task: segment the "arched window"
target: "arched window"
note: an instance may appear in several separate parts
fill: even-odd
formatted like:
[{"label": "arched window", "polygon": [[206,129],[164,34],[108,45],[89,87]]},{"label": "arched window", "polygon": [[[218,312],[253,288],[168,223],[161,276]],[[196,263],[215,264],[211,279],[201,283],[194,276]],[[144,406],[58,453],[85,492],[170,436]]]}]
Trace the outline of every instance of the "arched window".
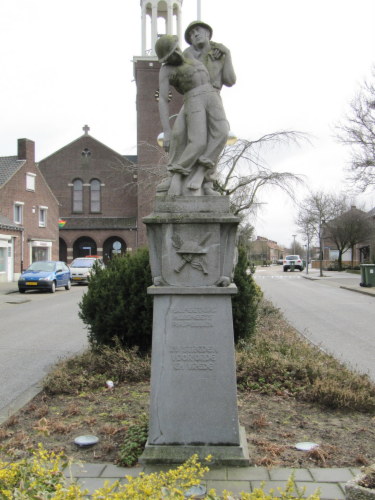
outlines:
[{"label": "arched window", "polygon": [[77,179],[73,181],[73,212],[83,212],[83,184],[82,180],[78,179]]},{"label": "arched window", "polygon": [[101,211],[101,184],[99,180],[95,179],[93,179],[90,183],[90,210],[91,212],[95,212],[97,213]]}]

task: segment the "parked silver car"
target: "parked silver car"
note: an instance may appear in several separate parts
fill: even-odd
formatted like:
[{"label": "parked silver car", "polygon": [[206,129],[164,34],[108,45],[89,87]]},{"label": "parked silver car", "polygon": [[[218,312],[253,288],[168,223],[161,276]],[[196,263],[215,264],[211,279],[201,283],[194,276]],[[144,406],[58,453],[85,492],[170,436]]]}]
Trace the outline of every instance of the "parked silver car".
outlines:
[{"label": "parked silver car", "polygon": [[73,260],[70,266],[71,279],[72,283],[83,284],[88,284],[89,276],[93,271],[93,267],[95,263],[104,268],[104,264],[102,259],[97,256],[89,256],[85,257],[79,257]]}]

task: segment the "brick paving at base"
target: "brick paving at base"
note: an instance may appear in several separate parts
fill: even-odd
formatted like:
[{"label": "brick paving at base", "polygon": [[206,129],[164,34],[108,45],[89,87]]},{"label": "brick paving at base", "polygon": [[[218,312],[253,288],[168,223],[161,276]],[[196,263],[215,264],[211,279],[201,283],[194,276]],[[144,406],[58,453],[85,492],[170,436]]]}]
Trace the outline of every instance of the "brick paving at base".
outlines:
[{"label": "brick paving at base", "polygon": [[[202,483],[209,489],[214,488],[219,495],[224,490],[231,491],[235,496],[242,492],[250,492],[257,488],[263,487],[266,492],[273,488],[275,496],[279,496],[276,488],[285,488],[287,479],[294,473],[295,482],[298,489],[305,488],[305,497],[319,489],[321,500],[345,500],[344,484],[358,474],[359,469],[353,468],[311,468],[303,469],[281,468],[269,469],[262,467],[214,467],[206,474]],[[140,472],[150,473],[171,468],[164,466],[152,466],[125,468],[116,466],[112,464],[93,464],[87,463],[80,465],[73,465],[70,470],[65,470],[65,476],[77,479],[82,488],[87,488],[90,494],[103,485],[106,480],[112,483],[117,480],[126,481],[125,476],[137,477]]]}]

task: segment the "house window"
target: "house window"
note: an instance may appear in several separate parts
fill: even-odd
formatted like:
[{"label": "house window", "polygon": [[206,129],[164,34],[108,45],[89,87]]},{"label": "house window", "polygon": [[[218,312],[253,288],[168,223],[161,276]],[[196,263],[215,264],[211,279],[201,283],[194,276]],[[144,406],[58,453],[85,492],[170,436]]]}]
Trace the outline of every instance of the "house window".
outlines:
[{"label": "house window", "polygon": [[40,208],[39,206],[39,227],[46,227],[47,223],[47,211],[48,207],[41,206]]},{"label": "house window", "polygon": [[22,202],[15,202],[14,207],[14,222],[17,224],[22,224],[23,222],[23,207],[24,203]]},{"label": "house window", "polygon": [[91,212],[95,212],[97,213],[101,211],[101,185],[99,180],[95,179],[93,179],[90,183],[90,210]]},{"label": "house window", "polygon": [[31,191],[35,191],[35,179],[36,175],[32,173],[26,173],[26,190]]},{"label": "house window", "polygon": [[73,212],[82,212],[83,210],[83,184],[82,180],[78,179],[75,179],[73,183]]}]

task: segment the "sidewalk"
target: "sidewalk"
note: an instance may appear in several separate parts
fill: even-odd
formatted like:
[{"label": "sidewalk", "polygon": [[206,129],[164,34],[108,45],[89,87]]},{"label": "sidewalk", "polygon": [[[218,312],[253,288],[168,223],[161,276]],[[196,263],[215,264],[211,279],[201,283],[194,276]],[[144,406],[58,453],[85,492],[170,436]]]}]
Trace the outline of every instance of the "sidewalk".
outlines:
[{"label": "sidewalk", "polygon": [[[289,468],[272,468],[248,466],[250,467],[213,467],[206,476],[202,484],[209,489],[214,488],[219,495],[225,489],[237,496],[241,491],[249,492],[258,487],[264,482],[266,491],[280,487],[284,488],[287,480],[294,470]],[[358,474],[359,469],[350,467],[346,468],[312,468],[294,469],[297,488],[306,487],[305,497],[319,489],[321,500],[345,500],[344,484]],[[81,486],[88,489],[90,493],[103,486],[105,481],[113,482],[118,479],[126,483],[125,475],[135,477],[141,472],[149,473],[167,469],[165,466],[152,466],[125,468],[106,463],[85,463],[81,465],[73,465],[70,471],[66,470],[66,476],[76,478]],[[350,275],[343,273],[324,272],[324,277],[319,277],[319,270],[310,270],[307,276],[304,271],[299,276],[332,286],[370,295],[375,296],[375,288],[364,288],[359,286],[360,277],[356,275]],[[0,283],[0,303],[25,300],[25,296],[18,294],[17,282],[11,283]]]},{"label": "sidewalk", "polygon": [[[224,489],[237,495],[241,492],[249,492],[265,483],[264,490],[268,491],[272,488],[277,493],[277,487],[285,488],[287,480],[294,470],[296,484],[298,488],[306,487],[305,496],[312,494],[319,488],[321,500],[345,500],[344,485],[358,473],[360,469],[350,468],[318,468],[298,469],[280,468],[268,469],[264,467],[252,467],[213,467],[206,475],[202,483],[209,490],[214,488],[219,495]],[[111,483],[120,478],[121,483],[126,482],[125,476],[137,477],[140,472],[148,473],[166,470],[166,466],[152,466],[125,468],[103,463],[93,464],[86,463],[82,466],[74,465],[70,471],[66,471],[66,476],[76,478],[81,486],[88,489],[90,494],[103,485],[105,480]]]},{"label": "sidewalk", "polygon": [[307,275],[305,270],[299,275],[302,277],[309,280],[318,281],[327,285],[341,288],[346,290],[364,294],[366,295],[375,297],[375,287],[364,287],[360,286],[361,276],[358,274],[354,274],[348,273],[344,271],[340,272],[332,271],[323,271],[323,275],[321,278],[319,269],[309,269],[309,273]]},{"label": "sidewalk", "polygon": [[18,287],[17,282],[0,282],[0,295],[5,295],[18,292]]}]

